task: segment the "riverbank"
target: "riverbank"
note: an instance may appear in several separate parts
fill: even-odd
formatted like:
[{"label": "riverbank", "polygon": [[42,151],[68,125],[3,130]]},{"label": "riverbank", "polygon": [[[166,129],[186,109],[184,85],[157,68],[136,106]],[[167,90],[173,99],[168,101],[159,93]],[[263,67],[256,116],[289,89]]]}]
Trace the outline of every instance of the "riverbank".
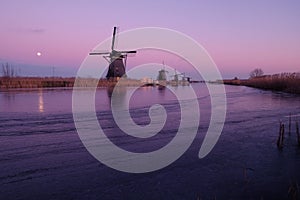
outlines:
[{"label": "riverbank", "polygon": [[280,91],[295,94],[300,94],[300,73],[282,73],[280,74],[268,75],[257,77],[246,79],[240,79],[234,78],[236,79],[218,81],[220,84],[220,82],[228,85],[240,85],[257,88],[262,89],[276,91]]},{"label": "riverbank", "polygon": [[[84,78],[65,77],[0,77],[0,89],[6,89],[29,88],[44,88],[67,87],[91,87],[97,85],[97,87],[114,87],[118,82],[118,86],[153,86],[162,85],[183,86],[187,86],[191,83],[185,80],[173,81],[175,80],[165,81],[146,81],[142,79],[141,80],[128,78],[116,79],[118,78],[108,80],[106,79]],[[200,82],[198,81],[193,81],[193,83]]]},{"label": "riverbank", "polygon": [[[75,77],[0,77],[0,89],[24,88],[41,88],[62,87],[73,87],[75,83]],[[76,87],[88,87],[97,84],[98,87],[108,87],[116,85],[117,81],[118,80],[114,80],[100,79],[100,80],[92,78],[77,78],[76,83]],[[121,84],[125,86],[131,86],[140,85],[140,80],[132,79],[122,79],[122,83]]]}]

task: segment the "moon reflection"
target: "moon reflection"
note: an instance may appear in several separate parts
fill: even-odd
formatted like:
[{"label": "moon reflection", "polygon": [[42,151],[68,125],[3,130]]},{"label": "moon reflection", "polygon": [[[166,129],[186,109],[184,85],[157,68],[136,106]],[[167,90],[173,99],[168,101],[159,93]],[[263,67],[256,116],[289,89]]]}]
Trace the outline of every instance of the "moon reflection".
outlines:
[{"label": "moon reflection", "polygon": [[39,112],[42,112],[40,113],[44,112],[44,106],[43,95],[43,91],[41,88],[38,93],[38,108]]}]

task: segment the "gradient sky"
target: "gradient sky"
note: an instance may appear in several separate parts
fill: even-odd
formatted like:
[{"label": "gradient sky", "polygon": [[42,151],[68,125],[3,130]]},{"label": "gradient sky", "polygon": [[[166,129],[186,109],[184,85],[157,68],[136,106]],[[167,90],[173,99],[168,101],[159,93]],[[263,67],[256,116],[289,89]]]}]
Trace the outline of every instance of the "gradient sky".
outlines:
[{"label": "gradient sky", "polygon": [[[53,65],[59,74],[59,68],[69,69],[65,73],[75,72],[90,50],[105,39],[111,36],[113,26],[119,26],[121,31],[148,26],[162,27],[177,30],[190,36],[205,47],[224,76],[230,78],[236,76],[247,78],[250,71],[258,67],[263,69],[266,73],[291,72],[300,71],[300,1],[255,0],[243,1],[239,0],[217,1],[213,0],[207,1],[168,1],[116,0],[112,1],[90,0],[63,1],[47,0],[1,0],[0,11],[0,62],[9,62],[15,65],[48,67]],[[134,64],[134,59],[139,59],[138,54],[129,61]],[[37,57],[36,52],[41,52],[43,56]]]}]

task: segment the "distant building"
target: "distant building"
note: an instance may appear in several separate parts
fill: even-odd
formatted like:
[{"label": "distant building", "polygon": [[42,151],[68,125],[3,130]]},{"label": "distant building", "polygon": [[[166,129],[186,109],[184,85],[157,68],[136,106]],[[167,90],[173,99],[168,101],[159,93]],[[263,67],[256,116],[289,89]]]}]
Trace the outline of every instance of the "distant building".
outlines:
[{"label": "distant building", "polygon": [[146,77],[145,77],[141,79],[141,82],[144,84],[153,84],[153,82],[154,82],[152,78]]}]

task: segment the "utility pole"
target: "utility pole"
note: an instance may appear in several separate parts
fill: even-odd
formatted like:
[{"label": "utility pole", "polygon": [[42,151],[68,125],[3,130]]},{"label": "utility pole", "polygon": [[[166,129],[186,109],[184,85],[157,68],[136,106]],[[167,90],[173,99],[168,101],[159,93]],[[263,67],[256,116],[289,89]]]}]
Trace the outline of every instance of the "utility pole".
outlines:
[{"label": "utility pole", "polygon": [[55,71],[55,67],[52,67],[52,77],[54,78]]}]

